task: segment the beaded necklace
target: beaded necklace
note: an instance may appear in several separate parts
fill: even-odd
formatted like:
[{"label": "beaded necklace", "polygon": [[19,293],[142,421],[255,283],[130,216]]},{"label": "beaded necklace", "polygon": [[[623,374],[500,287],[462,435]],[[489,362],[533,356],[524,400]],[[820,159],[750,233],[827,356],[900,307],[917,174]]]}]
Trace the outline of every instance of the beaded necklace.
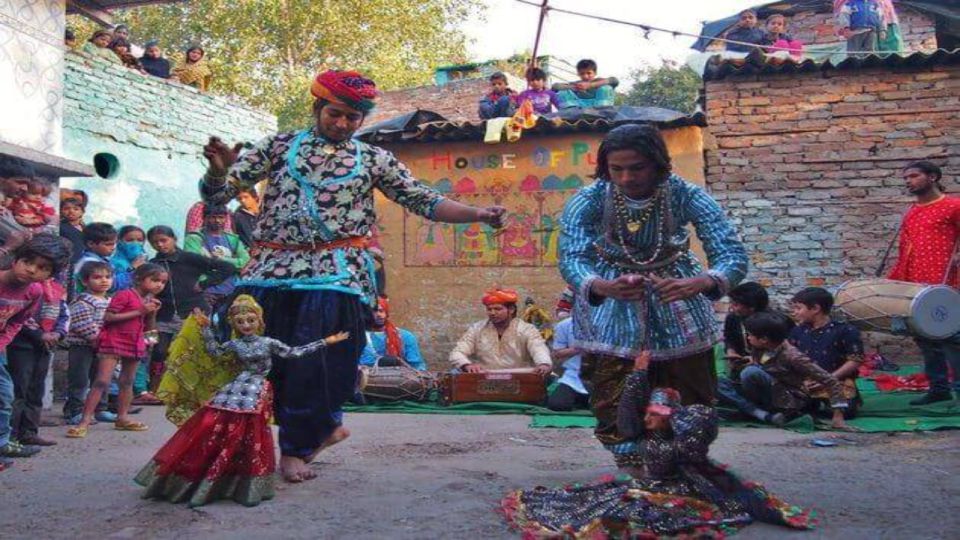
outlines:
[{"label": "beaded necklace", "polygon": [[[668,206],[668,197],[665,196],[667,191],[662,186],[658,186],[650,202],[639,217],[635,220],[630,220],[625,197],[619,187],[613,186],[612,198],[616,220],[615,226],[616,236],[624,257],[632,264],[640,267],[649,265],[655,262],[660,258],[665,244]],[[656,228],[655,247],[651,256],[644,260],[639,260],[632,255],[623,233],[624,229],[631,233],[637,233],[650,220],[658,207],[661,211],[659,220]]]}]

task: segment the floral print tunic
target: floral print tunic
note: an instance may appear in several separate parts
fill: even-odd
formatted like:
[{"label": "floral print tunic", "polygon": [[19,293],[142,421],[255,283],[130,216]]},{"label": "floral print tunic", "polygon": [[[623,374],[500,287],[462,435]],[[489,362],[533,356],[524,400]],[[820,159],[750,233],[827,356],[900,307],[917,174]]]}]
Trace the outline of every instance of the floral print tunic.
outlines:
[{"label": "floral print tunic", "polygon": [[[253,234],[254,241],[298,246],[323,244],[358,237],[369,237],[376,218],[374,207],[374,188],[419,216],[431,219],[438,204],[444,200],[442,195],[414,179],[408,168],[387,150],[355,140],[334,143],[317,134],[315,128],[298,132],[283,133],[268,137],[243,154],[231,168],[225,186],[213,187],[201,181],[201,195],[205,203],[225,204],[235,197],[240,189],[252,187],[263,179],[267,180],[262,206]],[[371,305],[376,298],[374,261],[365,248],[349,246],[315,250],[287,249],[261,245],[259,252],[242,271],[238,286],[280,287],[304,290],[328,289],[358,295]]]}]

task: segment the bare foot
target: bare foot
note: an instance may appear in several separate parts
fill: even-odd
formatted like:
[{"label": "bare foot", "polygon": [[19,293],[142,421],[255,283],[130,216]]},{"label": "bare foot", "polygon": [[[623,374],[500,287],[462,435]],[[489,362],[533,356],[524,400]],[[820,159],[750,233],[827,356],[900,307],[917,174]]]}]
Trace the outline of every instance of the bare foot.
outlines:
[{"label": "bare foot", "polygon": [[294,456],[281,456],[280,465],[281,473],[284,480],[291,483],[298,483],[304,480],[305,473],[310,472],[303,460]]},{"label": "bare foot", "polygon": [[347,428],[340,426],[322,443],[320,447],[316,449],[310,454],[303,459],[304,463],[308,464],[312,462],[320,452],[348,438],[351,433]]}]

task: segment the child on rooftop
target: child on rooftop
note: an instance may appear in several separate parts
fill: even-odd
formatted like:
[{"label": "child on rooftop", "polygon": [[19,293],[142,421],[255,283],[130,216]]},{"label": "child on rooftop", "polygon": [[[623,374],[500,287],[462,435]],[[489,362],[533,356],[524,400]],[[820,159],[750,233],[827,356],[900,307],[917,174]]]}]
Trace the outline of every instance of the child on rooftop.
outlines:
[{"label": "child on rooftop", "polygon": [[506,76],[501,72],[495,72],[490,77],[491,91],[482,97],[479,104],[479,117],[484,120],[495,118],[512,116],[515,111],[516,105],[515,100],[516,94],[513,90],[509,88]]},{"label": "child on rooftop", "polygon": [[775,14],[768,17],[765,23],[766,31],[765,43],[767,43],[766,52],[771,53],[782,51],[788,52],[791,56],[798,57],[802,55],[803,51],[803,43],[798,40],[794,40],[792,36],[786,32],[787,20],[782,14]]},{"label": "child on rooftop", "polygon": [[580,81],[565,83],[558,83],[553,86],[553,90],[558,93],[561,108],[576,107],[597,107],[614,106],[615,88],[619,85],[619,81],[614,77],[597,78],[597,65],[595,61],[588,59],[581,59],[576,66]]},{"label": "child on rooftop", "polygon": [[521,105],[526,101],[530,101],[535,113],[540,115],[552,112],[554,108],[559,108],[559,103],[557,93],[546,88],[546,74],[542,69],[533,67],[527,70],[526,77],[529,88],[523,92],[519,94],[516,100],[517,104]]},{"label": "child on rooftop", "polygon": [[726,43],[726,51],[747,53],[757,50],[765,43],[766,36],[766,32],[757,26],[757,12],[751,9],[743,10],[739,15],[739,20],[736,25],[726,32],[722,37],[728,40],[734,41],[739,43]]}]

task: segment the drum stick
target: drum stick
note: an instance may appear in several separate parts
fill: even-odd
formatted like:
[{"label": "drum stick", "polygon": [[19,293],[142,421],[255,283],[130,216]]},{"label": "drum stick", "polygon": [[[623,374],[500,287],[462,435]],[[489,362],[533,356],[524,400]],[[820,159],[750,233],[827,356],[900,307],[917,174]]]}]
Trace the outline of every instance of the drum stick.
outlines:
[{"label": "drum stick", "polygon": [[902,229],[903,223],[903,219],[899,224],[895,234],[888,245],[881,260],[880,264],[875,273],[875,277],[882,277],[882,274],[885,267],[890,254],[895,243],[899,237]]}]

